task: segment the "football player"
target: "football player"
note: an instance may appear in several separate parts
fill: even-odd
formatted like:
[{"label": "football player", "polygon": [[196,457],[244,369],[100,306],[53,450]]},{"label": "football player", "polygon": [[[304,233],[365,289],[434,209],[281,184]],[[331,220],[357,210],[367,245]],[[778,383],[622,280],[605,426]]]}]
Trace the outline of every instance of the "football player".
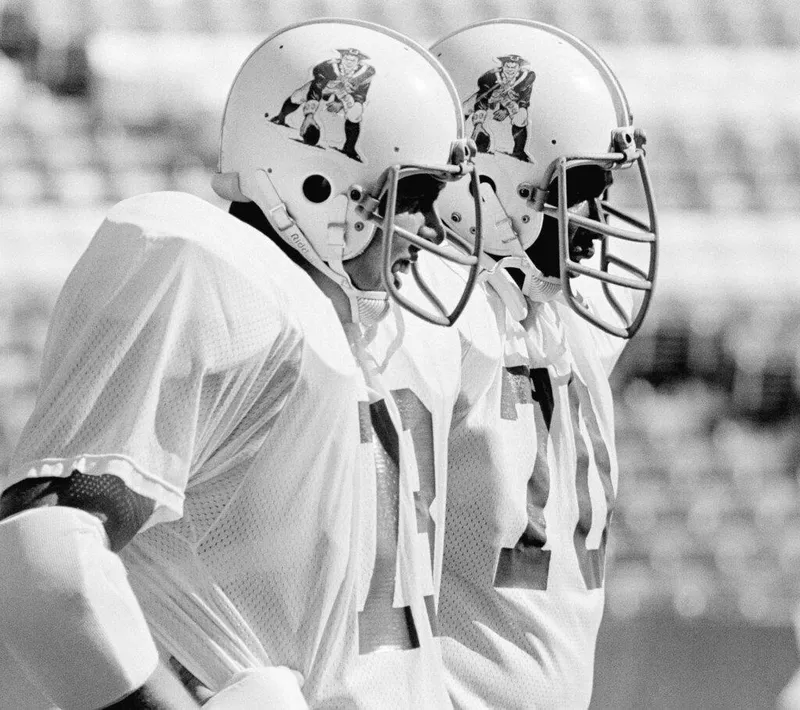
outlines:
[{"label": "football player", "polygon": [[[400,35],[371,24],[345,20],[322,20],[292,26],[267,39],[248,58],[234,81],[225,110],[216,191],[231,202],[232,216],[188,194],[154,193],[126,200],[111,210],[61,291],[48,334],[37,402],[5,478],[0,529],[0,616],[6,644],[52,701],[64,708],[134,707],[177,708],[197,706],[162,658],[168,658],[212,693],[207,708],[320,707],[449,707],[434,628],[435,592],[441,564],[446,458],[439,431],[447,430],[459,381],[460,347],[456,331],[443,328],[463,310],[477,271],[478,253],[454,257],[472,273],[450,310],[420,283],[423,305],[400,295],[401,281],[420,249],[447,255],[432,204],[445,181],[476,180],[467,159],[460,109],[451,80],[427,51]],[[264,105],[285,93],[307,68],[341,46],[360,48],[375,67],[358,142],[362,161],[353,161],[325,140],[312,147],[264,117]],[[429,367],[415,369],[425,337],[423,328],[441,331]],[[415,353],[404,348],[404,332],[414,332]],[[422,115],[404,112],[406,105],[427,105]]]},{"label": "football player", "polygon": [[[587,708],[591,699],[595,644],[604,604],[604,562],[606,542],[617,486],[612,399],[608,377],[625,344],[640,326],[651,298],[656,268],[656,230],[654,206],[644,159],[643,134],[634,128],[627,100],[615,76],[599,55],[573,36],[548,25],[522,20],[498,20],[471,25],[443,39],[431,48],[450,73],[462,95],[467,97],[489,62],[514,53],[537,77],[532,86],[524,162],[501,151],[478,153],[486,252],[494,258],[485,265],[488,284],[523,323],[528,358],[507,359],[497,391],[451,434],[446,531],[439,618],[450,696],[457,708]],[[465,217],[469,194],[458,186],[447,186],[438,205],[456,244],[471,243],[476,226]],[[644,219],[618,210],[607,199],[610,182],[629,174],[643,198]],[[633,244],[633,253],[613,246],[623,241]]]}]

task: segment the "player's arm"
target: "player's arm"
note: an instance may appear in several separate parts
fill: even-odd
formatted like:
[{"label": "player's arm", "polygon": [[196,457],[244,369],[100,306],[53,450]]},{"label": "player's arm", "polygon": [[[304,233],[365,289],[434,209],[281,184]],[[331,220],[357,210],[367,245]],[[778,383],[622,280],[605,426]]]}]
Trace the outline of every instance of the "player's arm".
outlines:
[{"label": "player's arm", "polygon": [[536,76],[534,71],[530,70],[528,74],[524,78],[517,87],[515,87],[519,97],[517,103],[522,108],[528,108],[530,105],[533,83],[535,82]]},{"label": "player's arm", "polygon": [[181,710],[199,707],[171,670],[159,661],[156,648],[116,551],[127,545],[153,512],[154,502],[130,490],[118,477],[109,474],[88,476],[75,471],[67,477],[25,479],[6,489],[0,501],[0,621],[6,642],[51,700],[64,710],[92,708],[164,710]]},{"label": "player's arm", "polygon": [[355,101],[355,102],[363,104],[365,103],[367,94],[371,85],[372,77],[375,72],[374,68],[368,67],[364,76],[358,78],[351,95]]},{"label": "player's arm", "polygon": [[307,101],[319,101],[322,97],[323,90],[326,86],[336,75],[332,72],[330,62],[326,61],[315,66],[312,71],[312,80],[309,86],[306,98]]},{"label": "player's arm", "polygon": [[478,80],[478,90],[474,107],[474,111],[486,111],[489,107],[489,100],[497,83],[496,76],[494,71],[490,71],[483,74]]}]

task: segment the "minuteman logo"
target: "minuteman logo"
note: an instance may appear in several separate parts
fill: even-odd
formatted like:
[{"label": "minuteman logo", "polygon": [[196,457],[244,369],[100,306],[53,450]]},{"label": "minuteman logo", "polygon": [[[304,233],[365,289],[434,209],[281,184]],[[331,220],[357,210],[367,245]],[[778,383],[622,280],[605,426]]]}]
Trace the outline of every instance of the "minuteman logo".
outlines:
[{"label": "minuteman logo", "polygon": [[[272,124],[290,128],[297,132],[298,137],[293,139],[318,148],[333,148],[353,160],[362,162],[357,146],[365,103],[375,69],[368,61],[369,57],[357,48],[350,47],[334,50],[337,56],[320,62],[312,68],[310,78],[285,99],[279,112],[269,119]],[[325,142],[323,134],[323,124],[327,123],[323,116],[338,122],[343,121],[344,140],[335,144]]]},{"label": "minuteman logo", "polygon": [[472,137],[480,153],[494,154],[496,141],[508,142],[506,131],[510,128],[511,150],[498,151],[524,162],[534,162],[525,149],[528,138],[529,109],[532,90],[536,77],[527,60],[516,53],[495,57],[500,66],[488,70],[477,78],[477,91],[463,102],[465,117],[472,122]]}]

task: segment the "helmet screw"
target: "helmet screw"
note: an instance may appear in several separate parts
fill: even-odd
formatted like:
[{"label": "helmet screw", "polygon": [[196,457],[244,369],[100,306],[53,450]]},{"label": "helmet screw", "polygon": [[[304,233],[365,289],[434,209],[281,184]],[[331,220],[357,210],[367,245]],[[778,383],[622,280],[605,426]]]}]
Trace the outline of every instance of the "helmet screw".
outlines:
[{"label": "helmet screw", "polygon": [[461,222],[462,218],[462,217],[461,213],[457,212],[453,212],[451,216],[451,220],[455,223],[457,223]]},{"label": "helmet screw", "polygon": [[359,232],[364,230],[364,223],[360,221],[359,221],[354,224],[354,226],[355,230]]},{"label": "helmet screw", "polygon": [[476,234],[476,228],[474,227],[470,227],[469,230],[470,233],[472,234]]},{"label": "helmet screw", "polygon": [[521,217],[521,220],[524,224],[528,224],[530,221],[530,216],[526,214]]},{"label": "helmet screw", "polygon": [[518,189],[518,194],[521,198],[525,199],[529,198],[531,193],[529,188],[527,187],[521,187],[519,188]]}]

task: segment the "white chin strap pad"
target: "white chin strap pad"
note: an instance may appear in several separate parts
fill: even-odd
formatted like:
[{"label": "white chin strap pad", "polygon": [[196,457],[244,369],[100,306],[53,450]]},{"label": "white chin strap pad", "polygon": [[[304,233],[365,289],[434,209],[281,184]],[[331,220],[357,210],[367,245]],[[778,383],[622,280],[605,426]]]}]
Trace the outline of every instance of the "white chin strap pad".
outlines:
[{"label": "white chin strap pad", "polygon": [[56,506],[31,509],[0,521],[0,627],[6,644],[31,677],[50,700],[64,710],[85,710],[104,707],[119,700],[144,684],[158,664],[158,653],[141,610],[128,582],[126,570],[118,556],[109,549],[105,531],[99,519],[79,509]]},{"label": "white chin strap pad", "polygon": [[526,297],[534,302],[546,303],[557,297],[561,293],[562,288],[560,279],[550,278],[532,273],[529,271],[525,273],[525,279],[523,283],[523,291]]},{"label": "white chin strap pad", "polygon": [[358,311],[358,321],[365,327],[372,326],[386,316],[390,308],[390,304],[388,294],[384,292],[376,292],[356,291],[356,299]]}]

